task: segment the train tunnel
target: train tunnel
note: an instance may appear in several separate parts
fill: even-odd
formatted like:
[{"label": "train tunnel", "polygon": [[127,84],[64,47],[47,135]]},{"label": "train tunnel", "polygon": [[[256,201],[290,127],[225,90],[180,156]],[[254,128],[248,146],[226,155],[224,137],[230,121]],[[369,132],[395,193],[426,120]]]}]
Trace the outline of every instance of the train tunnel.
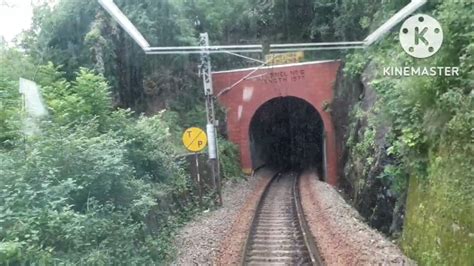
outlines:
[{"label": "train tunnel", "polygon": [[323,122],[317,110],[309,103],[302,99],[294,97],[279,97],[271,100],[262,105],[256,112],[252,118],[249,131],[251,156],[254,169],[259,167],[264,166],[283,171],[295,170],[316,169],[322,174],[322,170],[324,154],[324,149]]}]

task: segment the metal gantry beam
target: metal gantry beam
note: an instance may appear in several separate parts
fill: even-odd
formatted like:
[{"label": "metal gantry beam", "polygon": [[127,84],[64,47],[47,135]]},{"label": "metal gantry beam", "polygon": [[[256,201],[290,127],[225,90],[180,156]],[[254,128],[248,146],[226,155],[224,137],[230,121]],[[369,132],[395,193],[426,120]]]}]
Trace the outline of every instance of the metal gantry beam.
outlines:
[{"label": "metal gantry beam", "polygon": [[[263,53],[263,45],[220,45],[218,46],[207,46],[207,53],[211,54],[220,53]],[[152,55],[155,54],[201,54],[201,46],[178,46],[176,47],[152,47],[144,51],[147,53]]]},{"label": "metal gantry beam", "polygon": [[115,4],[112,0],[98,0],[99,4],[113,17],[115,21],[119,23],[120,25],[135,41],[145,52],[150,48],[150,44],[148,42],[139,31],[127,17]]},{"label": "metal gantry beam", "polygon": [[427,0],[412,0],[409,4],[404,7],[378,28],[372,33],[364,39],[365,46],[369,46],[379,40],[388,32],[395,26],[419,8],[425,4],[426,4]]},{"label": "metal gantry beam", "polygon": [[360,45],[364,45],[364,42],[358,41],[352,41],[350,42],[326,42],[306,43],[299,43],[279,44],[272,44],[271,43],[270,48],[279,48],[298,47],[310,47],[329,46],[341,46]]},{"label": "metal gantry beam", "polygon": [[[373,44],[381,38],[397,24],[416,10],[425,4],[428,0],[412,0],[411,2],[395,14],[391,18],[362,41],[342,42],[324,42],[302,43],[276,44],[270,44],[270,53],[276,53],[300,51],[340,50],[359,49],[363,49]],[[122,27],[140,46],[146,54],[153,55],[180,54],[201,54],[201,46],[180,46],[158,47],[151,47],[144,37],[126,16],[115,4],[112,0],[98,0],[101,5]],[[263,46],[259,44],[251,45],[229,45],[207,46],[207,53],[212,54],[229,54],[236,55],[240,54],[263,53]]]}]

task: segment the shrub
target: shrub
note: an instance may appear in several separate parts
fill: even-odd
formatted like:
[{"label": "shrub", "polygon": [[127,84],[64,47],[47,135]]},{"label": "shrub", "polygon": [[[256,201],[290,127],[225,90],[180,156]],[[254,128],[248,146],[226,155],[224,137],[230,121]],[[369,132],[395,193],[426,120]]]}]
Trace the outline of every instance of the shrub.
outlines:
[{"label": "shrub", "polygon": [[[0,77],[1,99],[0,122],[2,143],[0,157],[0,251],[0,264],[66,264],[103,265],[107,264],[148,265],[168,260],[173,252],[170,242],[177,227],[193,213],[192,195],[181,163],[175,159],[176,149],[169,130],[169,122],[160,115],[149,117],[137,117],[129,110],[113,110],[108,85],[104,78],[86,69],[81,69],[73,82],[66,81],[53,65],[39,67],[39,77],[51,114],[47,121],[40,122],[38,134],[23,137],[16,123],[22,123],[18,114],[20,98],[16,88],[17,84],[8,77]],[[175,196],[179,196],[180,201],[174,201]]]}]

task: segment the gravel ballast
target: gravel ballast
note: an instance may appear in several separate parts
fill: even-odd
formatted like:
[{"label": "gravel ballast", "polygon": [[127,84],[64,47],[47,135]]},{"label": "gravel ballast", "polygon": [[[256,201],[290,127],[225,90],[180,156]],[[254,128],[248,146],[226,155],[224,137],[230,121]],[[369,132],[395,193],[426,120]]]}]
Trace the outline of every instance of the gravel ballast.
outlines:
[{"label": "gravel ballast", "polygon": [[303,208],[308,225],[326,265],[412,265],[416,264],[406,257],[397,246],[384,237],[381,233],[369,227],[362,219],[356,210],[350,206],[334,188],[328,184],[317,180],[316,175],[309,173],[303,175],[300,181],[300,190]]},{"label": "gravel ballast", "polygon": [[[405,256],[398,247],[387,239],[380,233],[367,225],[355,209],[351,207],[333,187],[326,183],[317,180],[316,175],[309,173],[302,175],[299,186],[304,214],[311,232],[314,238],[325,265],[415,265],[415,263]],[[270,170],[263,170],[254,178],[225,186],[223,193],[224,201],[224,206],[217,210],[200,215],[180,230],[175,240],[175,245],[177,249],[177,256],[174,265],[235,265],[241,262],[242,249],[245,243],[257,205],[273,174]]]},{"label": "gravel ballast", "polygon": [[[174,243],[177,249],[177,256],[173,264],[176,265],[209,265],[221,260],[225,261],[232,258],[233,250],[238,249],[234,245],[239,241],[229,241],[236,238],[236,231],[246,229],[239,229],[245,222],[243,221],[252,219],[252,206],[255,200],[259,198],[258,192],[263,191],[262,187],[265,187],[269,180],[267,171],[260,171],[256,176],[251,178],[247,181],[242,181],[235,183],[228,183],[224,186],[223,193],[223,207],[211,212],[205,213],[196,217],[179,231],[175,239]],[[242,238],[246,239],[246,232]]]}]

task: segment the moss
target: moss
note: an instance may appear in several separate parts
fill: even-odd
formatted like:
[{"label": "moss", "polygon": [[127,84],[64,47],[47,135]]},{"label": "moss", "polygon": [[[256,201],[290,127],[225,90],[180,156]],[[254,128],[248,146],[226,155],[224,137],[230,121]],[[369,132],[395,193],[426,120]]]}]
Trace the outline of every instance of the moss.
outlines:
[{"label": "moss", "polygon": [[429,176],[427,179],[411,178],[409,187],[405,225],[402,242],[402,247],[408,255],[423,265],[474,265],[474,198],[473,169],[465,166],[467,160],[471,160],[471,166],[473,162],[472,150],[466,149],[459,149],[448,148],[430,156]]}]

